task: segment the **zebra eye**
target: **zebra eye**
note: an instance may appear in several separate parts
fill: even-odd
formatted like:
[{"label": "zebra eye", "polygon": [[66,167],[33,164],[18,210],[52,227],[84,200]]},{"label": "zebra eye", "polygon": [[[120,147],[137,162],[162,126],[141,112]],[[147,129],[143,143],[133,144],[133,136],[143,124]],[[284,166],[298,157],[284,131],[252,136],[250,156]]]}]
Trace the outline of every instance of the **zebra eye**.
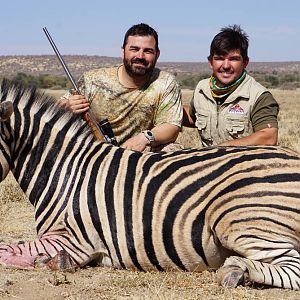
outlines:
[{"label": "zebra eye", "polygon": [[13,111],[13,105],[11,101],[5,101],[0,104],[0,119],[1,121],[5,121],[12,115]]}]

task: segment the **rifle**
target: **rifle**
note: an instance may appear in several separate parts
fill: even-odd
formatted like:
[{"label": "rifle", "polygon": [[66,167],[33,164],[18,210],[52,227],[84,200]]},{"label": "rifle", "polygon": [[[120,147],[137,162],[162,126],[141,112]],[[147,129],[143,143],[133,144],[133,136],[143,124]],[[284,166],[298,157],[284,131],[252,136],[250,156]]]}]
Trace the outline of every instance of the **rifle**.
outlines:
[{"label": "rifle", "polygon": [[[110,124],[107,118],[103,120],[98,125],[94,116],[89,108],[89,110],[83,114],[83,117],[91,129],[96,139],[102,142],[106,142],[118,146],[117,140],[114,135]],[[44,27],[43,30],[54,51],[62,66],[65,72],[75,91],[75,94],[80,94],[80,90],[63,59],[54,42],[46,27]]]}]

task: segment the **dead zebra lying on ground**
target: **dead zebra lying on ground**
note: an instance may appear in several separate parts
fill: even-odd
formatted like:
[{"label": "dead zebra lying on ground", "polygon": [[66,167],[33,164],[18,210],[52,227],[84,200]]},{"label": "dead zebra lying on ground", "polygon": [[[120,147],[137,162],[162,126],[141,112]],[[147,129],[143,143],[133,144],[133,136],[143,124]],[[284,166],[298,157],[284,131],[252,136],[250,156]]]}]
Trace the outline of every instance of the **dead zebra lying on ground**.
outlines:
[{"label": "dead zebra lying on ground", "polygon": [[220,147],[201,149],[191,149],[170,153],[138,153],[93,140],[92,134],[81,119],[59,108],[51,97],[4,81],[1,85],[0,173],[2,181],[10,170],[35,208],[36,227],[38,236],[36,241],[15,245],[1,245],[0,250],[0,265],[22,267],[46,266],[53,269],[83,266],[95,259],[118,268],[142,270],[182,270],[199,272],[209,268],[218,270],[218,277],[222,285],[234,287],[246,280],[283,288],[299,289],[300,279],[299,233],[300,227],[300,156],[292,151],[278,147]]}]

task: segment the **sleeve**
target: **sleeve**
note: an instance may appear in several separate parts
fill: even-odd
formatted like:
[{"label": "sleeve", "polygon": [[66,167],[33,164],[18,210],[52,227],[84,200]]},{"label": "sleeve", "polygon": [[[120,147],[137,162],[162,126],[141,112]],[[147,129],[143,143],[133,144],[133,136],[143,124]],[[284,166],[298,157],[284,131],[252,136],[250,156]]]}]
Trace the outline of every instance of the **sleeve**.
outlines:
[{"label": "sleeve", "polygon": [[278,102],[274,99],[273,95],[269,92],[265,92],[259,97],[254,106],[250,116],[254,132],[258,131],[265,128],[269,128],[271,127],[278,128],[278,122],[277,118],[279,111],[279,106]]},{"label": "sleeve", "polygon": [[181,128],[183,115],[182,96],[181,91],[179,85],[173,76],[170,76],[165,85],[165,88],[160,92],[161,96],[158,102],[154,117],[154,126],[165,123],[169,123],[177,126]]},{"label": "sleeve", "polygon": [[65,99],[68,100],[72,93],[71,94],[71,90],[67,91],[62,97],[61,95],[61,99]]}]

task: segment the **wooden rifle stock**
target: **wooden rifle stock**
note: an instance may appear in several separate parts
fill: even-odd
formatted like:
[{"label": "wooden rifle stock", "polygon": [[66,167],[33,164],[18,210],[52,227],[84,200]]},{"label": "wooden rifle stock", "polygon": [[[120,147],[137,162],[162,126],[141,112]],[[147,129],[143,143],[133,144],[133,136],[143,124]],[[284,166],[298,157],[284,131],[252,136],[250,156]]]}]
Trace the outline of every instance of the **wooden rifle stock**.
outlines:
[{"label": "wooden rifle stock", "polygon": [[103,134],[99,128],[96,121],[94,116],[91,112],[90,110],[83,114],[83,118],[87,123],[91,129],[95,138],[100,141],[102,142],[106,142],[106,141]]}]

